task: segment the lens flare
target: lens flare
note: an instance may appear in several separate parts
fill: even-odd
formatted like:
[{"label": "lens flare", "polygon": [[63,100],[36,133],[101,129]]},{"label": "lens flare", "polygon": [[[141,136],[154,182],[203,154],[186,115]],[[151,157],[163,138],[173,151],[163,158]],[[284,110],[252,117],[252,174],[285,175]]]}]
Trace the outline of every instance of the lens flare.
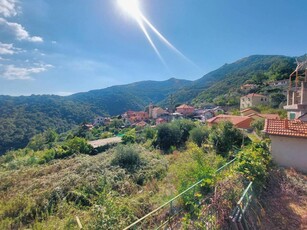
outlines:
[{"label": "lens flare", "polygon": [[183,59],[199,69],[200,69],[198,66],[189,59],[172,44],[160,33],[144,15],[141,11],[140,9],[140,5],[138,0],[118,0],[118,5],[119,3],[120,8],[133,18],[135,19],[143,32],[145,36],[157,55],[163,64],[167,67],[166,63],[165,62],[153,41],[145,27],[144,22],[158,37],[163,43]]}]

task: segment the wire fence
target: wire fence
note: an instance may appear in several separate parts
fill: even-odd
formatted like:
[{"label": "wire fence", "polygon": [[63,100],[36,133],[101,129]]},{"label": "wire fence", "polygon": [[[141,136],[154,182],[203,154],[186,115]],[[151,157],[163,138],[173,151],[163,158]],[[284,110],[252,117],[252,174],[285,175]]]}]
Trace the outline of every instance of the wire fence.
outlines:
[{"label": "wire fence", "polygon": [[261,222],[261,212],[262,208],[257,198],[253,189],[253,184],[254,183],[250,182],[244,191],[239,201],[238,201],[236,206],[229,217],[231,221],[231,229],[241,230],[256,229],[254,230],[259,229],[259,226]]},{"label": "wire fence", "polygon": [[[206,203],[209,203],[210,197],[203,189],[203,183],[206,178],[204,178],[197,182],[182,192],[159,207],[149,213],[128,226],[123,230],[138,229],[161,229],[166,226],[170,229],[178,229],[179,227],[180,221],[178,221],[181,217],[182,210],[188,213],[193,212],[194,207],[198,205],[199,206]],[[222,176],[224,172],[228,173],[236,159],[235,157],[234,159],[230,161],[215,171],[214,176]],[[208,221],[208,226],[214,226],[213,221]],[[207,217],[210,217],[212,210],[208,209]],[[207,229],[212,229],[211,227]],[[214,218],[211,219],[214,220]]]}]

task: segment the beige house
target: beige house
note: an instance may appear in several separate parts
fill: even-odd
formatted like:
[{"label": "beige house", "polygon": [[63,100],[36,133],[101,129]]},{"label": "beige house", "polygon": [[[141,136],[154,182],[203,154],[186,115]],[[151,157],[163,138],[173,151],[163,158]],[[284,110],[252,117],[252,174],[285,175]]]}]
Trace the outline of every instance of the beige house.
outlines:
[{"label": "beige house", "polygon": [[259,105],[268,105],[269,103],[269,97],[268,97],[264,95],[258,94],[252,93],[254,94],[249,94],[245,96],[241,97],[240,102],[240,109],[243,110],[243,109]]},{"label": "beige house", "polygon": [[156,107],[152,109],[151,115],[153,119],[156,119],[162,115],[167,113],[166,111],[159,107]]},{"label": "beige house", "polygon": [[271,151],[274,162],[281,166],[286,167],[292,167],[303,172],[307,172],[307,122],[303,122],[298,120],[281,120],[267,119],[265,123],[264,132],[268,134],[271,140]]}]

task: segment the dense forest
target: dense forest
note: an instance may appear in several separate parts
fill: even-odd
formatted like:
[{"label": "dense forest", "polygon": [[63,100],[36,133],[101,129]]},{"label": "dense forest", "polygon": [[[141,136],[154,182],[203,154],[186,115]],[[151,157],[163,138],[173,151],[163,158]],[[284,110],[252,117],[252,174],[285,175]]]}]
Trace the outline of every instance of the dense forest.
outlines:
[{"label": "dense forest", "polygon": [[[105,89],[95,90],[84,93],[78,93],[67,97],[63,97],[52,95],[46,95],[42,96],[34,95],[27,97],[23,96],[19,97],[0,96],[0,155],[11,148],[15,149],[26,146],[30,138],[34,135],[50,128],[54,129],[58,132],[64,132],[83,122],[92,122],[95,116],[100,115],[118,115],[128,110],[142,110],[151,102],[162,106],[169,107],[171,102],[173,104],[186,103],[192,103],[197,106],[201,106],[207,103],[214,103],[220,105],[237,105],[242,92],[239,91],[240,85],[246,82],[262,84],[268,81],[283,79],[288,77],[295,67],[295,58],[282,56],[254,55],[240,60],[231,64],[225,64],[220,68],[207,74],[201,78],[195,81],[180,80],[173,78],[166,81],[148,81],[138,82],[126,85],[114,86]],[[284,99],[278,94],[274,96],[277,98],[276,106]]]}]

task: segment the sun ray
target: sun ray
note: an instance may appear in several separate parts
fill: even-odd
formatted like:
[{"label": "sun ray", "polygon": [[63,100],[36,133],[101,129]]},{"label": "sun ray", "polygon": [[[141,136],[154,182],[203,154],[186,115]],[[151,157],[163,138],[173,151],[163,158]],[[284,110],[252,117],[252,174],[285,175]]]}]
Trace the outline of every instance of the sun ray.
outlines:
[{"label": "sun ray", "polygon": [[195,63],[188,58],[173,45],[154,27],[144,15],[140,12],[140,15],[139,15],[143,21],[147,24],[158,37],[171,49],[185,60],[196,67],[200,69]]},{"label": "sun ray", "polygon": [[168,68],[165,61],[164,60],[154,43],[148,33],[144,25],[143,21],[142,21],[139,19],[137,19],[137,21],[141,29],[145,35],[150,44],[159,58],[164,65]]}]

